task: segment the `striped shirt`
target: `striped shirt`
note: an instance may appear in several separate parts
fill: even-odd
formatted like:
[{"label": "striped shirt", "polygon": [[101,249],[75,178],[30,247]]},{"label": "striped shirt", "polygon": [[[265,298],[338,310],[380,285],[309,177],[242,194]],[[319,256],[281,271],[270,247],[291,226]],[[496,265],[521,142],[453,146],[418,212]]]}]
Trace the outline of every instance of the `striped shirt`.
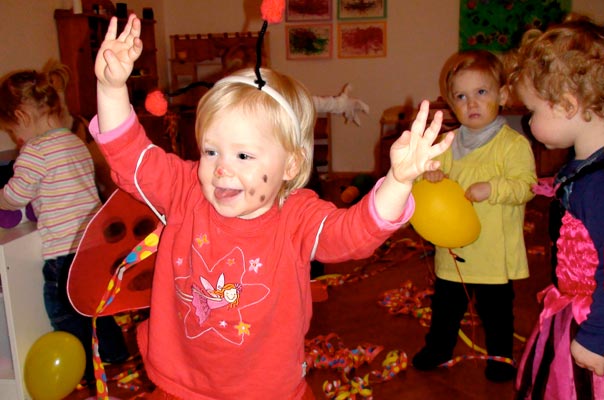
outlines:
[{"label": "striped shirt", "polygon": [[5,199],[16,208],[21,208],[31,203],[38,220],[37,224],[42,240],[44,260],[52,259],[75,252],[84,230],[94,213],[100,206],[100,202],[95,182],[94,166],[90,153],[82,141],[68,129],[61,128],[51,130],[28,141],[23,147],[14,163],[14,174],[4,188]]}]

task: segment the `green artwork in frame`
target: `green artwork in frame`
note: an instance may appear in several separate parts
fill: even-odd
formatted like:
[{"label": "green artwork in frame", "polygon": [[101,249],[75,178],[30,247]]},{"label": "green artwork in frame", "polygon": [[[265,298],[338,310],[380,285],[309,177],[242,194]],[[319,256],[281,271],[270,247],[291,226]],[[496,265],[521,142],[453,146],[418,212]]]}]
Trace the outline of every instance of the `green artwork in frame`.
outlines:
[{"label": "green artwork in frame", "polygon": [[479,49],[489,50],[495,52],[503,52],[514,48],[520,43],[523,33],[534,28],[541,30],[546,29],[549,25],[561,22],[571,10],[571,0],[460,0],[460,18],[459,41],[460,51]]}]

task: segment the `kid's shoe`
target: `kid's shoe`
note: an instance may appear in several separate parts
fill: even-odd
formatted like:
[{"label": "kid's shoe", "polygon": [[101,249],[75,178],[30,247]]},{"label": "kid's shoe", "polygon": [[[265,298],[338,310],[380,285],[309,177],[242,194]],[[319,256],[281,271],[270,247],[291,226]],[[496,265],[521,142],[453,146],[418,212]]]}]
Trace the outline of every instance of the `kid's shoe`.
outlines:
[{"label": "kid's shoe", "polygon": [[412,364],[416,370],[427,371],[432,370],[451,359],[451,355],[440,353],[426,346],[419,351],[412,359]]}]

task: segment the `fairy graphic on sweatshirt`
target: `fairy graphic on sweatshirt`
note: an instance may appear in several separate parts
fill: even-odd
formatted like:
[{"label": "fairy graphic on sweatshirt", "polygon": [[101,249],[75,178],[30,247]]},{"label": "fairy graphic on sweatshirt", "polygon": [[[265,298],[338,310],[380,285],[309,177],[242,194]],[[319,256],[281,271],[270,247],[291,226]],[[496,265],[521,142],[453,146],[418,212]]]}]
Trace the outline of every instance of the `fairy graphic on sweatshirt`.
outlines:
[{"label": "fairy graphic on sweatshirt", "polygon": [[199,276],[203,289],[192,283],[192,298],[191,300],[200,324],[205,322],[211,310],[227,306],[230,308],[236,307],[239,303],[239,299],[242,288],[241,284],[237,283],[224,283],[225,280],[224,273],[221,273],[215,287],[206,279],[202,276]]},{"label": "fairy graphic on sweatshirt", "polygon": [[203,240],[197,240],[192,243],[193,255],[190,265],[182,265],[177,261],[175,282],[178,296],[181,302],[180,313],[184,323],[187,337],[194,339],[211,332],[234,344],[242,344],[246,336],[252,335],[252,326],[247,317],[253,312],[253,307],[265,299],[271,291],[266,285],[256,282],[260,264],[258,259],[250,260],[246,263],[242,248],[236,247],[210,265],[206,261],[204,247],[209,245],[209,241],[204,234]]}]

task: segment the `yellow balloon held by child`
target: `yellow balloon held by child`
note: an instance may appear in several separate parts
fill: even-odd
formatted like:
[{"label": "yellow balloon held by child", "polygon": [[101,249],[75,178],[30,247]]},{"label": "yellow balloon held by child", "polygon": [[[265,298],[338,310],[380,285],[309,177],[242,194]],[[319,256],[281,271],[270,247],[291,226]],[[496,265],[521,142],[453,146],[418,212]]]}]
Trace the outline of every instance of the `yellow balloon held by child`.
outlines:
[{"label": "yellow balloon held by child", "polygon": [[437,246],[451,248],[463,247],[473,242],[478,238],[481,228],[477,215],[471,202],[465,198],[464,191],[457,182],[445,178],[441,181],[434,183],[426,180],[422,180],[414,184],[412,191],[416,204],[415,212],[409,221],[420,236]]}]

